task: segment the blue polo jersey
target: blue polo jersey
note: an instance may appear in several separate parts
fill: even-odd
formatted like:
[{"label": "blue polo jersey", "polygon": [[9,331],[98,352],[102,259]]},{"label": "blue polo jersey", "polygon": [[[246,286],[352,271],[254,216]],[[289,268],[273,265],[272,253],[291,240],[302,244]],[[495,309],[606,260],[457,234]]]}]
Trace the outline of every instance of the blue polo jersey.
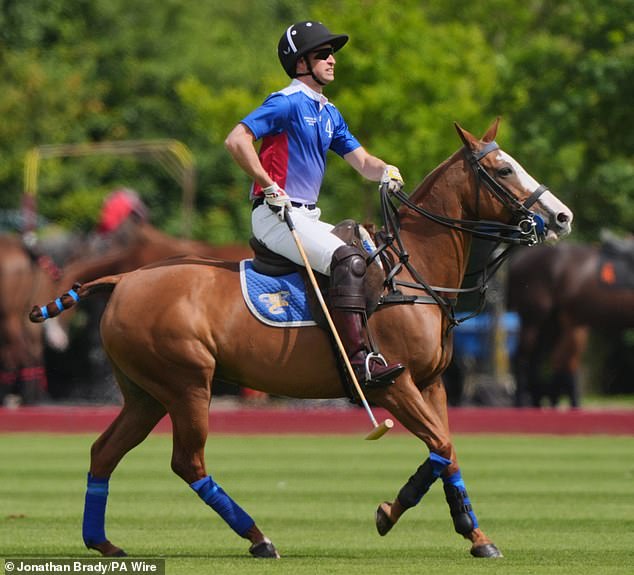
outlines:
[{"label": "blue polo jersey", "polygon": [[[240,121],[249,128],[257,140],[262,139],[259,155],[263,167],[275,182],[286,191],[292,200],[310,204],[316,203],[325,171],[327,150],[332,150],[341,157],[359,147],[361,143],[352,135],[339,110],[322,95],[312,90],[302,82],[294,79],[289,86],[268,96],[262,105]],[[251,189],[251,199],[263,196],[262,189],[255,181]]]}]

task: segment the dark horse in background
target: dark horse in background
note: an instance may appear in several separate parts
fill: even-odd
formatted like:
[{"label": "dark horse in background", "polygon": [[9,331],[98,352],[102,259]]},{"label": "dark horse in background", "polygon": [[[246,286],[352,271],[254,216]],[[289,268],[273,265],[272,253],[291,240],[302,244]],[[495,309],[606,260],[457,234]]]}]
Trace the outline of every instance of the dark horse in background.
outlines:
[{"label": "dark horse in background", "polygon": [[[28,312],[35,301],[53,298],[63,287],[78,281],[88,281],[104,275],[129,271],[164,258],[186,254],[227,259],[238,259],[249,257],[251,252],[247,245],[214,246],[207,243],[178,238],[165,234],[147,222],[130,216],[103,241],[96,241],[92,238],[71,242],[73,251],[68,253],[65,265],[58,266],[48,254],[46,244],[33,248],[27,246],[19,234],[0,234],[0,406],[5,400],[29,403],[39,402],[49,394],[56,398],[65,397],[70,387],[69,380],[77,368],[91,369],[89,363],[96,360],[93,354],[83,353],[82,361],[68,357],[78,350],[67,349],[69,315],[41,326],[28,321]],[[94,301],[89,303],[88,322],[98,322],[104,303]],[[81,337],[75,338],[86,346],[90,331],[82,329]],[[80,378],[85,381],[87,374],[83,373]],[[46,369],[53,364],[53,373]]]},{"label": "dark horse in background", "polygon": [[551,406],[556,406],[562,395],[568,397],[571,407],[576,408],[580,405],[579,372],[590,329],[602,330],[606,333],[614,333],[634,326],[634,242],[612,240],[601,245],[587,245],[568,242],[519,249],[509,262],[507,281],[507,307],[519,314],[521,322],[519,342],[513,362],[516,384],[516,406],[530,405],[538,408],[546,397]]},{"label": "dark horse in background", "polygon": [[[237,534],[251,542],[250,552],[257,557],[279,558],[276,549],[245,510],[207,474],[205,455],[213,384],[222,380],[276,395],[300,398],[337,398],[346,394],[328,332],[318,327],[274,327],[258,320],[246,305],[241,292],[241,275],[239,262],[215,262],[195,257],[159,263],[130,273],[100,278],[59,297],[65,309],[96,292],[111,294],[101,324],[101,337],[125,401],[120,414],[92,446],[84,513],[83,534],[85,545],[109,556],[125,553],[106,538],[105,519],[109,480],[119,461],[146,437],[167,413],[173,425],[172,468]],[[513,243],[531,244],[545,238],[555,240],[571,231],[572,212],[495,143],[496,121],[481,140],[456,125],[464,146],[432,172],[411,195],[396,194],[400,207],[382,190],[384,227],[376,236],[377,252],[386,270],[385,288],[368,323],[379,352],[408,367],[390,387],[368,389],[368,400],[384,408],[426,445],[431,453],[391,502],[384,502],[377,508],[375,520],[379,535],[386,535],[407,509],[416,505],[437,479],[441,477],[455,530],[471,542],[471,554],[477,557],[498,557],[502,554],[480,528],[465,487],[449,427],[446,396],[441,376],[452,355],[453,302],[463,280],[473,233]],[[33,308],[31,321],[43,321],[43,308]],[[45,314],[56,313],[57,305],[47,304]]]}]

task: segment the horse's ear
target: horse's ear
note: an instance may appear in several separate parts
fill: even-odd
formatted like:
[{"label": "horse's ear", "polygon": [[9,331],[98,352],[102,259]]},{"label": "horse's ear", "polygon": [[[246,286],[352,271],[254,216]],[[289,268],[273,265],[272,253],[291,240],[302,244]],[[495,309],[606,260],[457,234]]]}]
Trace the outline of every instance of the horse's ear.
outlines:
[{"label": "horse's ear", "polygon": [[482,139],[483,142],[491,142],[495,140],[496,135],[500,120],[499,115],[494,121],[485,134]]},{"label": "horse's ear", "polygon": [[477,142],[478,142],[477,138],[470,133],[466,130],[461,127],[457,122],[454,122],[454,125],[459,136],[463,142],[466,147],[472,150],[476,149]]}]

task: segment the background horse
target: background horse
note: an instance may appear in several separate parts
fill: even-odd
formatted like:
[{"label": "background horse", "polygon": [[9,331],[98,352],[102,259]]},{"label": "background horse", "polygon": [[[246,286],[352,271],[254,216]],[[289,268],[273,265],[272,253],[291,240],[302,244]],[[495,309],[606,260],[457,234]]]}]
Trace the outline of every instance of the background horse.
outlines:
[{"label": "background horse", "polygon": [[48,299],[52,294],[51,288],[53,268],[47,269],[30,256],[19,237],[14,235],[0,235],[0,403],[18,401],[23,397],[30,401],[35,401],[41,398],[46,388],[46,378],[42,359],[43,345],[40,326],[27,322],[26,318],[33,301],[43,296]]},{"label": "background horse", "polygon": [[[632,244],[622,253],[617,249],[606,250],[600,246],[564,242],[554,246],[540,246],[519,251],[510,261],[508,270],[507,307],[520,315],[521,327],[518,348],[513,361],[516,383],[516,405],[540,406],[544,397],[548,397],[550,404],[556,406],[561,395],[568,396],[572,408],[580,404],[578,374],[591,327],[613,333],[634,326],[634,284],[631,277],[634,252]],[[544,380],[545,363],[550,360],[550,380]]]},{"label": "background horse", "polygon": [[[124,398],[123,409],[92,447],[84,516],[84,544],[110,556],[124,553],[107,539],[104,527],[109,478],[122,457],[145,438],[167,412],[173,424],[172,469],[241,536],[251,541],[250,553],[261,558],[280,556],[253,520],[207,473],[204,453],[213,383],[222,379],[272,394],[300,398],[336,398],[344,395],[340,373],[328,334],[318,327],[274,328],[259,321],[248,309],[241,294],[239,264],[189,258],[97,280],[61,297],[65,308],[95,292],[111,292],[101,326],[102,339]],[[385,388],[368,390],[368,399],[383,407],[429,448],[430,455],[393,499],[378,506],[375,523],[380,535],[386,535],[406,509],[415,506],[437,478],[441,476],[455,530],[471,542],[471,553],[478,557],[498,557],[502,554],[480,528],[464,484],[449,430],[445,390],[440,377],[451,357],[451,295],[462,283],[472,232],[529,244],[544,236],[554,239],[569,232],[573,214],[494,142],[497,120],[481,141],[456,125],[464,146],[430,174],[411,196],[399,195],[403,207],[386,206],[387,226],[377,237],[384,264],[391,267],[388,292],[368,323],[381,353],[408,367],[395,383]],[[30,314],[33,321],[43,320],[40,307]],[[479,219],[486,220],[486,232],[477,231]]]},{"label": "background horse", "polygon": [[[95,260],[95,268],[86,271],[93,279],[97,277],[96,273],[102,275],[120,273],[130,271],[165,258],[186,255],[194,255],[211,258],[233,260],[238,260],[251,256],[252,252],[246,244],[213,245],[206,242],[174,237],[161,231],[147,222],[129,218],[108,239],[108,249],[100,256],[104,263],[100,264]],[[80,281],[87,281],[87,279],[76,278]],[[101,264],[101,270],[97,269]]]},{"label": "background horse", "polygon": [[[4,400],[31,403],[44,399],[48,388],[53,397],[63,397],[69,394],[69,382],[78,369],[101,371],[89,362],[100,364],[98,354],[78,353],[76,348],[67,349],[69,341],[68,324],[71,316],[62,316],[61,321],[46,323],[44,333],[42,326],[28,322],[27,315],[34,301],[50,299],[63,288],[77,281],[87,281],[109,274],[127,272],[164,258],[187,254],[226,259],[239,259],[251,256],[249,246],[236,244],[216,247],[204,242],[178,238],[165,234],[145,221],[129,218],[104,240],[77,240],[71,243],[73,251],[62,254],[65,265],[59,267],[46,255],[48,251],[46,242],[33,251],[26,247],[19,235],[0,235],[0,405]],[[87,314],[86,327],[75,341],[85,347],[93,339],[98,339],[97,326],[105,302],[92,301],[84,308]],[[84,372],[80,378],[84,387],[90,375]],[[55,367],[47,376],[46,363]],[[90,326],[94,326],[95,338],[91,338]],[[77,360],[77,356],[84,358],[83,362]]]}]

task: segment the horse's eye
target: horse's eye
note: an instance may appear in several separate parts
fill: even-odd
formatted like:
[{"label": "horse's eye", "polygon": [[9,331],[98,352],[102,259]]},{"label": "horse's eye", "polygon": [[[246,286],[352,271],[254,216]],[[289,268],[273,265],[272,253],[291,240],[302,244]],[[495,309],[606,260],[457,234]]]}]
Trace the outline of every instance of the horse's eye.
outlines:
[{"label": "horse's eye", "polygon": [[506,177],[511,175],[514,173],[513,172],[512,168],[508,167],[503,167],[497,171],[498,176],[502,177]]}]

